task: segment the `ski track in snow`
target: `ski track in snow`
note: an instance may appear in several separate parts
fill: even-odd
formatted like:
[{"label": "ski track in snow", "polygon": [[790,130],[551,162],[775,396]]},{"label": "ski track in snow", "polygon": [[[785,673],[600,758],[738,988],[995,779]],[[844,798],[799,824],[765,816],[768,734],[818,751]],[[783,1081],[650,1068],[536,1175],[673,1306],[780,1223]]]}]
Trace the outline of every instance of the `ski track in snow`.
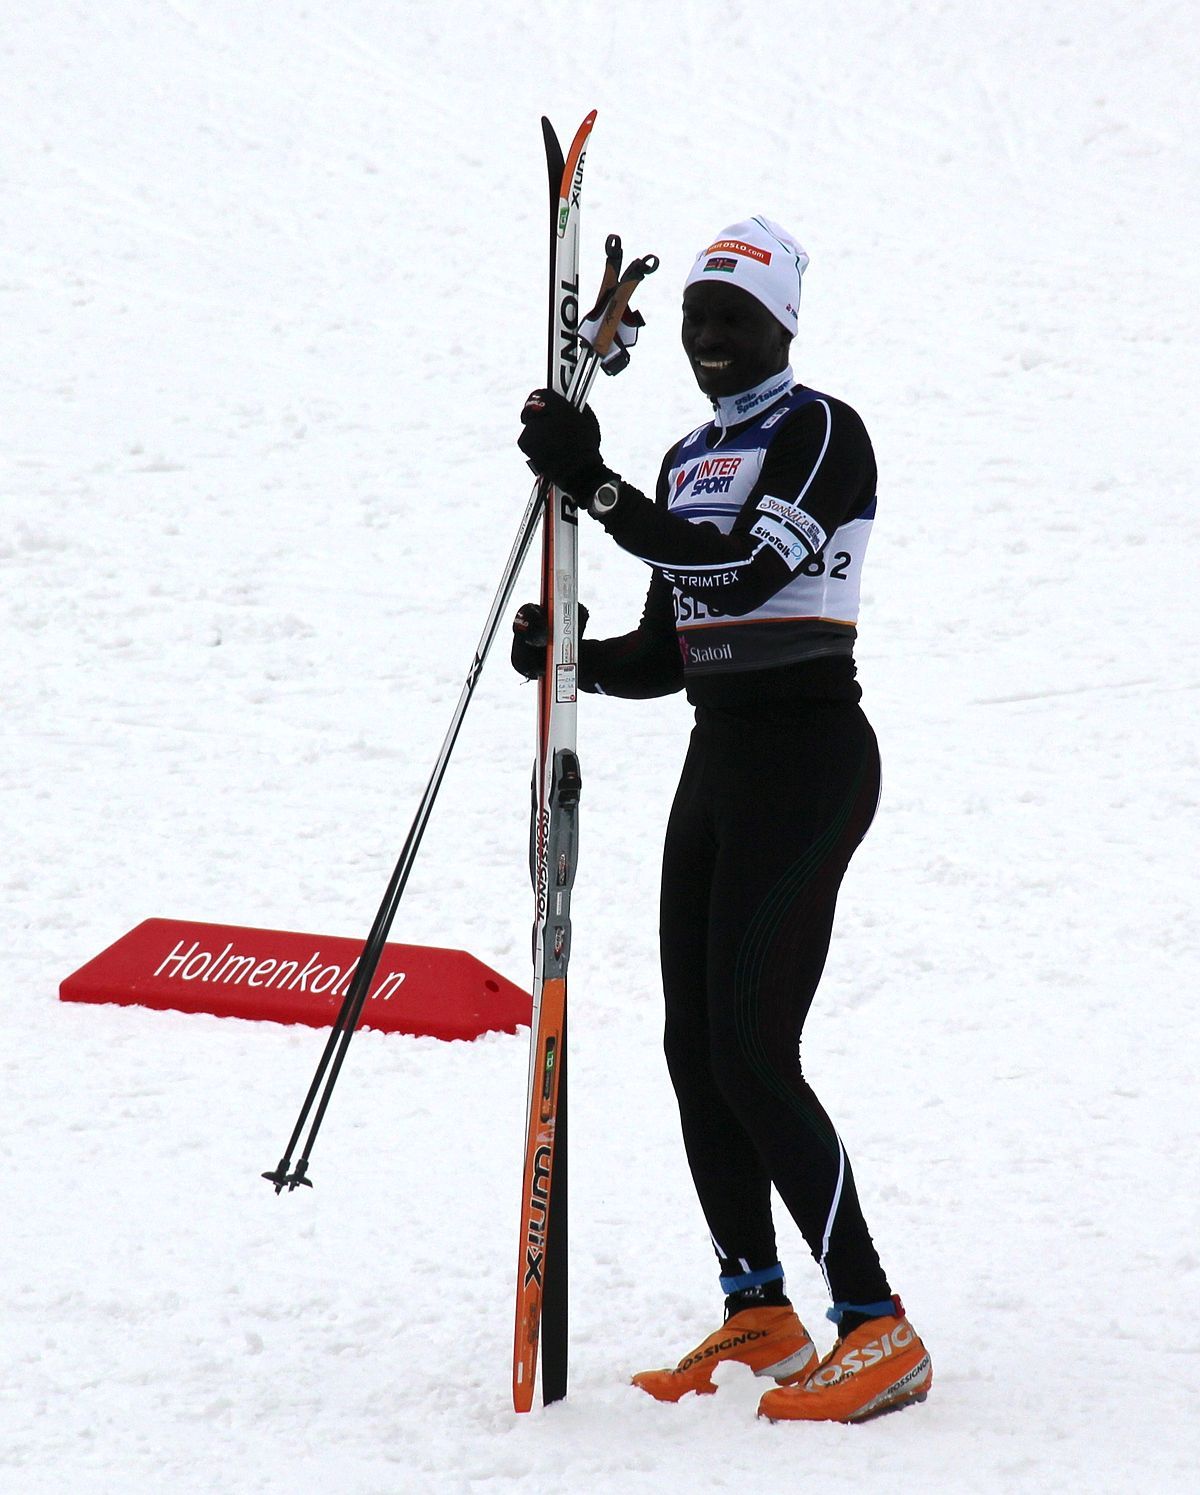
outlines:
[{"label": "ski track in snow", "polygon": [[[1022,0],[983,14],[956,2],[779,13],[703,0],[680,16],[634,7],[239,4],[24,2],[0,19],[5,225],[0,251],[7,376],[0,529],[6,926],[2,949],[0,1491],[442,1492],[710,1490],[1185,1491],[1199,1456],[1200,1346],[1186,1308],[1200,1288],[1195,1179],[1197,637],[1195,475],[1196,30],[1189,6]],[[881,516],[866,573],[859,670],[886,762],[882,812],[847,880],[827,977],[805,1038],[807,1068],[846,1138],[882,1257],[935,1358],[936,1389],[923,1408],[861,1428],[759,1425],[751,1378],[724,1372],[720,1396],[663,1408],[626,1385],[631,1370],[670,1361],[706,1334],[720,1305],[661,1058],[654,922],[658,846],[690,719],[684,702],[582,702],[583,823],[572,977],[572,1385],[567,1403],[516,1419],[508,1393],[526,1035],[461,1044],[359,1034],[313,1158],[314,1190],[275,1199],[257,1175],[275,1162],[320,1051],[313,1031],[56,1001],[58,981],[146,916],[365,934],[444,733],[529,486],[514,436],[520,400],[540,376],[544,214],[538,115],[567,131],[596,106],[583,234],[598,271],[605,232],[664,259],[641,299],[649,324],[630,372],[595,393],[612,465],[649,485],[665,445],[704,416],[677,349],[677,294],[692,255],[722,224],[761,210],[792,227],[811,251],[796,372],[855,403],[875,437]],[[499,648],[474,701],[392,937],[467,948],[518,981],[528,979],[526,814],[533,697],[513,680]],[[646,575],[592,529],[582,536],[582,587],[598,637],[631,626]],[[796,1306],[825,1330],[816,1268],[781,1211],[780,1240]]]}]

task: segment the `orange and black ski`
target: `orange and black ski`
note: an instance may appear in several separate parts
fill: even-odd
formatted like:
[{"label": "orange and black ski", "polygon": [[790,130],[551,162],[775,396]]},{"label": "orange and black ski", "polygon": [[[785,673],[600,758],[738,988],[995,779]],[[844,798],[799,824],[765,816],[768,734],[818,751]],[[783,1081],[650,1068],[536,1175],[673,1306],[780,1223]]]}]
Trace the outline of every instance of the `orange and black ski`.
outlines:
[{"label": "orange and black ski", "polygon": [[[551,484],[542,483],[544,510],[540,600],[546,622],[546,659],[539,685],[536,752],[533,780],[530,860],[535,892],[533,1009],[529,1066],[513,1370],[513,1400],[518,1412],[531,1409],[540,1353],[543,1403],[562,1400],[567,1387],[567,971],[571,941],[570,899],[576,871],[577,816],[581,779],[576,743],[579,642],[577,591],[577,510],[571,499]],[[565,158],[549,121],[543,120],[550,194],[550,282],[547,384],[581,407],[600,366],[613,375],[625,367],[642,318],[628,307],[638,282],[657,268],[656,256],[645,256],[622,270],[622,244],[616,234],[607,237],[605,274],[596,306],[581,322],[578,264],[580,191],[594,111],[583,121]]]},{"label": "orange and black ski", "polygon": [[[531,864],[535,894],[533,1005],[513,1367],[513,1400],[517,1411],[530,1410],[540,1350],[544,1404],[563,1398],[567,1382],[567,1320],[566,981],[570,946],[570,898],[576,863],[576,819],[580,782],[576,743],[578,633],[576,587],[577,563],[577,515],[569,497],[547,483],[542,539],[541,600],[547,622],[547,665],[540,682],[531,830]],[[550,237],[547,384],[568,394],[578,365],[580,196],[587,145],[595,117],[594,110],[582,123],[564,159],[551,123],[542,119],[549,185]]]}]

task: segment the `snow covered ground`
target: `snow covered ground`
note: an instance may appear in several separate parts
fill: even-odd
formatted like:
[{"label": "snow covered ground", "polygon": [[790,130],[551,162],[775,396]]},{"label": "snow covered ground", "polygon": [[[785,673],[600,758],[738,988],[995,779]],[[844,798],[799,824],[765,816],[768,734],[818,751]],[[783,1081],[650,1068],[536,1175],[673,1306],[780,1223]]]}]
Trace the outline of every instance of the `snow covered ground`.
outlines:
[{"label": "snow covered ground", "polygon": [[[1197,663],[1197,28],[1190,4],[1073,0],[782,7],[695,0],[676,14],[642,5],[180,0],[10,0],[1,18],[4,397],[0,546],[4,934],[0,951],[0,1489],[15,1492],[659,1492],[669,1490],[1180,1491],[1193,1488],[1200,1443],[1195,1099]],[[583,701],[584,836],[572,974],[573,1345],[569,1401],[518,1420],[508,1398],[526,1036],[458,1043],[358,1036],[312,1163],[316,1189],[277,1199],[257,1175],[276,1161],[320,1051],[314,1031],[57,1001],[60,979],[145,916],[162,915],[358,936],[367,929],[447,724],[527,492],[515,414],[542,361],[544,190],[538,115],[569,131],[595,106],[584,245],[596,275],[606,231],[664,262],[640,300],[649,324],[631,371],[596,392],[611,464],[648,484],[665,445],[705,414],[677,350],[677,295],[692,254],[728,221],[765,211],[810,248],[797,374],[854,402],[874,435],[881,469],[880,519],[868,564],[859,669],[885,754],[884,807],[848,878],[828,976],[805,1042],[810,1072],[846,1138],[882,1255],[935,1359],[937,1387],[924,1407],[862,1428],[760,1425],[750,1378],[727,1377],[719,1397],[664,1408],[627,1386],[631,1370],[670,1361],[713,1327],[720,1301],[660,1055],[654,912],[658,842],[689,725],[686,704]],[[394,933],[397,940],[466,947],[517,981],[527,980],[526,807],[533,701],[499,658],[484,675]],[[593,528],[583,535],[583,589],[599,637],[636,617],[646,577]],[[780,1219],[789,1284],[803,1316],[823,1330],[821,1283],[794,1229]]]}]

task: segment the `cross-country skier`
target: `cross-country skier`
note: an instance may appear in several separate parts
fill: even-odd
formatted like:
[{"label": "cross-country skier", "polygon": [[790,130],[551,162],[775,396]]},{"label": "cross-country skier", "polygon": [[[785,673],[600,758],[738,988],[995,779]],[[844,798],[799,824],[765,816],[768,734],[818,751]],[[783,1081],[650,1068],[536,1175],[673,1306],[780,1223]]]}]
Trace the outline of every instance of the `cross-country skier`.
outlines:
[{"label": "cross-country skier", "polygon": [[[853,852],[872,821],[880,788],[875,734],[862,711],[853,657],[861,567],[876,508],[876,463],[862,420],[846,403],[796,383],[789,363],[807,254],[787,232],[763,217],[731,225],[697,258],[684,284],[682,343],[697,382],[715,415],[665,454],[653,502],[603,463],[597,419],[552,391],[537,390],[524,405],[520,446],[534,467],[596,518],[616,543],[653,567],[641,624],[626,636],[580,644],[580,685],[586,691],[639,699],[685,689],[697,719],[666,832],[660,926],[667,1062],[679,1105],[687,1157],[720,1264],[726,1322],[673,1368],[639,1373],[634,1383],[661,1401],[714,1390],[713,1368],[731,1358],[780,1383],[762,1396],[759,1411],[771,1419],[855,1421],[926,1397],[932,1378],[930,1358],[893,1293],[865,1224],[844,1144],[801,1071],[800,1035],[825,962],[839,885]],[[829,1286],[839,1339],[822,1360],[786,1295],[771,1213],[772,1184],[798,1225]],[[528,604],[514,622],[513,664],[530,679],[545,667],[545,619]]]}]

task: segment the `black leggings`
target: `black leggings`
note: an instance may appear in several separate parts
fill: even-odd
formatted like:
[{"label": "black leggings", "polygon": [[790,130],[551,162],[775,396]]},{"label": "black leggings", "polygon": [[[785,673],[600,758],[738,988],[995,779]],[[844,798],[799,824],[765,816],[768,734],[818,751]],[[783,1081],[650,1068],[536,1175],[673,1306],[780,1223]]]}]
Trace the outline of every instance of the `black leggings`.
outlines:
[{"label": "black leggings", "polygon": [[786,719],[742,721],[700,710],[668,825],[664,852],[660,933],[666,1012],[665,1051],[680,1110],[685,1146],[695,1185],[725,1276],[757,1271],[777,1262],[769,1189],[773,1183],[823,1270],[834,1300],[865,1303],[886,1299],[891,1292],[860,1209],[850,1165],[834,1127],[803,1075],[799,1053],[801,1032],[826,960],[838,890],[849,859],[873,819],[879,791],[879,755],[873,730],[857,704],[808,703]]}]

